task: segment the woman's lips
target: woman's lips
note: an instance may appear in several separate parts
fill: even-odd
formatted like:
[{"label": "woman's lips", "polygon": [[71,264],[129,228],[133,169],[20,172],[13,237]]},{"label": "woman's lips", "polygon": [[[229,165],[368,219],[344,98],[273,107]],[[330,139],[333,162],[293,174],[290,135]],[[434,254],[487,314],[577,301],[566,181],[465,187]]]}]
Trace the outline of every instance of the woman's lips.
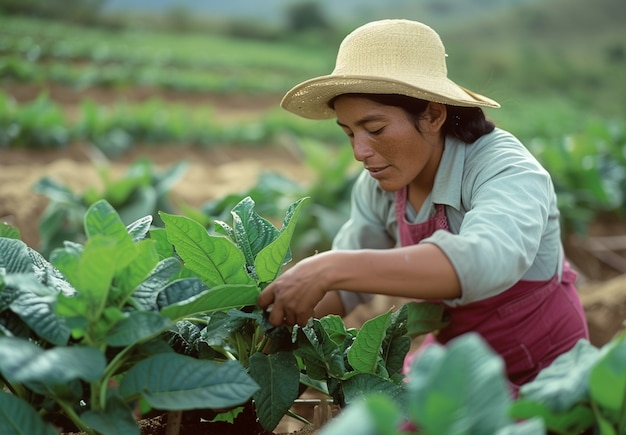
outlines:
[{"label": "woman's lips", "polygon": [[389,166],[384,166],[386,167],[366,167],[372,177],[377,179],[383,177],[389,168]]}]

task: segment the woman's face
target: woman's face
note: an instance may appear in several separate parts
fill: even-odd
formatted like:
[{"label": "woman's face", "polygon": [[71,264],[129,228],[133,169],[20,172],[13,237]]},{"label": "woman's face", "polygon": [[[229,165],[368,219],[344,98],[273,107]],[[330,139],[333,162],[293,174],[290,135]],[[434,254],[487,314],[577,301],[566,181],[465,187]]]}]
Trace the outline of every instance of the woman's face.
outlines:
[{"label": "woman's face", "polygon": [[334,108],[337,115],[337,122],[349,137],[356,161],[361,161],[372,177],[376,179],[383,190],[392,192],[399,190],[405,186],[411,185],[418,189],[430,191],[432,187],[443,149],[443,140],[438,128],[434,132],[428,123],[430,105],[419,120],[414,120],[403,108],[384,105],[359,96],[344,95],[335,99]]}]

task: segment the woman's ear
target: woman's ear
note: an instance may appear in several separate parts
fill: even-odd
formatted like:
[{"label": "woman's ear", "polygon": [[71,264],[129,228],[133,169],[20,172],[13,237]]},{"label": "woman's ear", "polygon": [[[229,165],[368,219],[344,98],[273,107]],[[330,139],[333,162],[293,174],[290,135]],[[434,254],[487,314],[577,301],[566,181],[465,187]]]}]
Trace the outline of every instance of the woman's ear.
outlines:
[{"label": "woman's ear", "polygon": [[431,133],[439,132],[447,117],[447,109],[445,105],[440,103],[430,102],[429,103],[424,113],[423,120],[425,124]]}]

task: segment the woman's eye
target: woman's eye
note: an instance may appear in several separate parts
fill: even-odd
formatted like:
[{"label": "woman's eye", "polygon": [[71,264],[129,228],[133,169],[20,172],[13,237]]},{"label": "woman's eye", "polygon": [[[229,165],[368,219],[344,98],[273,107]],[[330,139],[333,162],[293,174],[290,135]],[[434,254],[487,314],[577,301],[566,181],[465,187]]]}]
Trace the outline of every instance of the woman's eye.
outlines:
[{"label": "woman's eye", "polygon": [[373,131],[370,131],[369,134],[373,135],[377,135],[381,134],[384,129],[384,127]]},{"label": "woman's eye", "polygon": [[351,130],[343,129],[344,133],[350,138],[352,138],[354,135]]}]

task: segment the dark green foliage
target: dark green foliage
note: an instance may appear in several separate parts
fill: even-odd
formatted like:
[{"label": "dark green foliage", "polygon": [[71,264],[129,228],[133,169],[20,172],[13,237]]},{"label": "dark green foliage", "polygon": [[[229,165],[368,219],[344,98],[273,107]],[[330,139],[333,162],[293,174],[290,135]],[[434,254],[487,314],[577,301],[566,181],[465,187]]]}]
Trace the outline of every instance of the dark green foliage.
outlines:
[{"label": "dark green foliage", "polygon": [[337,435],[349,432],[354,435],[397,434],[401,426],[407,422],[421,434],[487,433],[492,434],[571,434],[590,433],[623,434],[626,428],[626,335],[617,336],[600,350],[581,340],[574,348],[558,357],[551,365],[541,371],[536,379],[520,388],[520,398],[512,399],[508,388],[502,359],[492,351],[478,335],[470,333],[457,338],[444,347],[437,345],[430,346],[412,363],[402,395],[406,408],[399,407],[396,400],[386,394],[370,393],[362,397],[322,430],[321,435]]}]

